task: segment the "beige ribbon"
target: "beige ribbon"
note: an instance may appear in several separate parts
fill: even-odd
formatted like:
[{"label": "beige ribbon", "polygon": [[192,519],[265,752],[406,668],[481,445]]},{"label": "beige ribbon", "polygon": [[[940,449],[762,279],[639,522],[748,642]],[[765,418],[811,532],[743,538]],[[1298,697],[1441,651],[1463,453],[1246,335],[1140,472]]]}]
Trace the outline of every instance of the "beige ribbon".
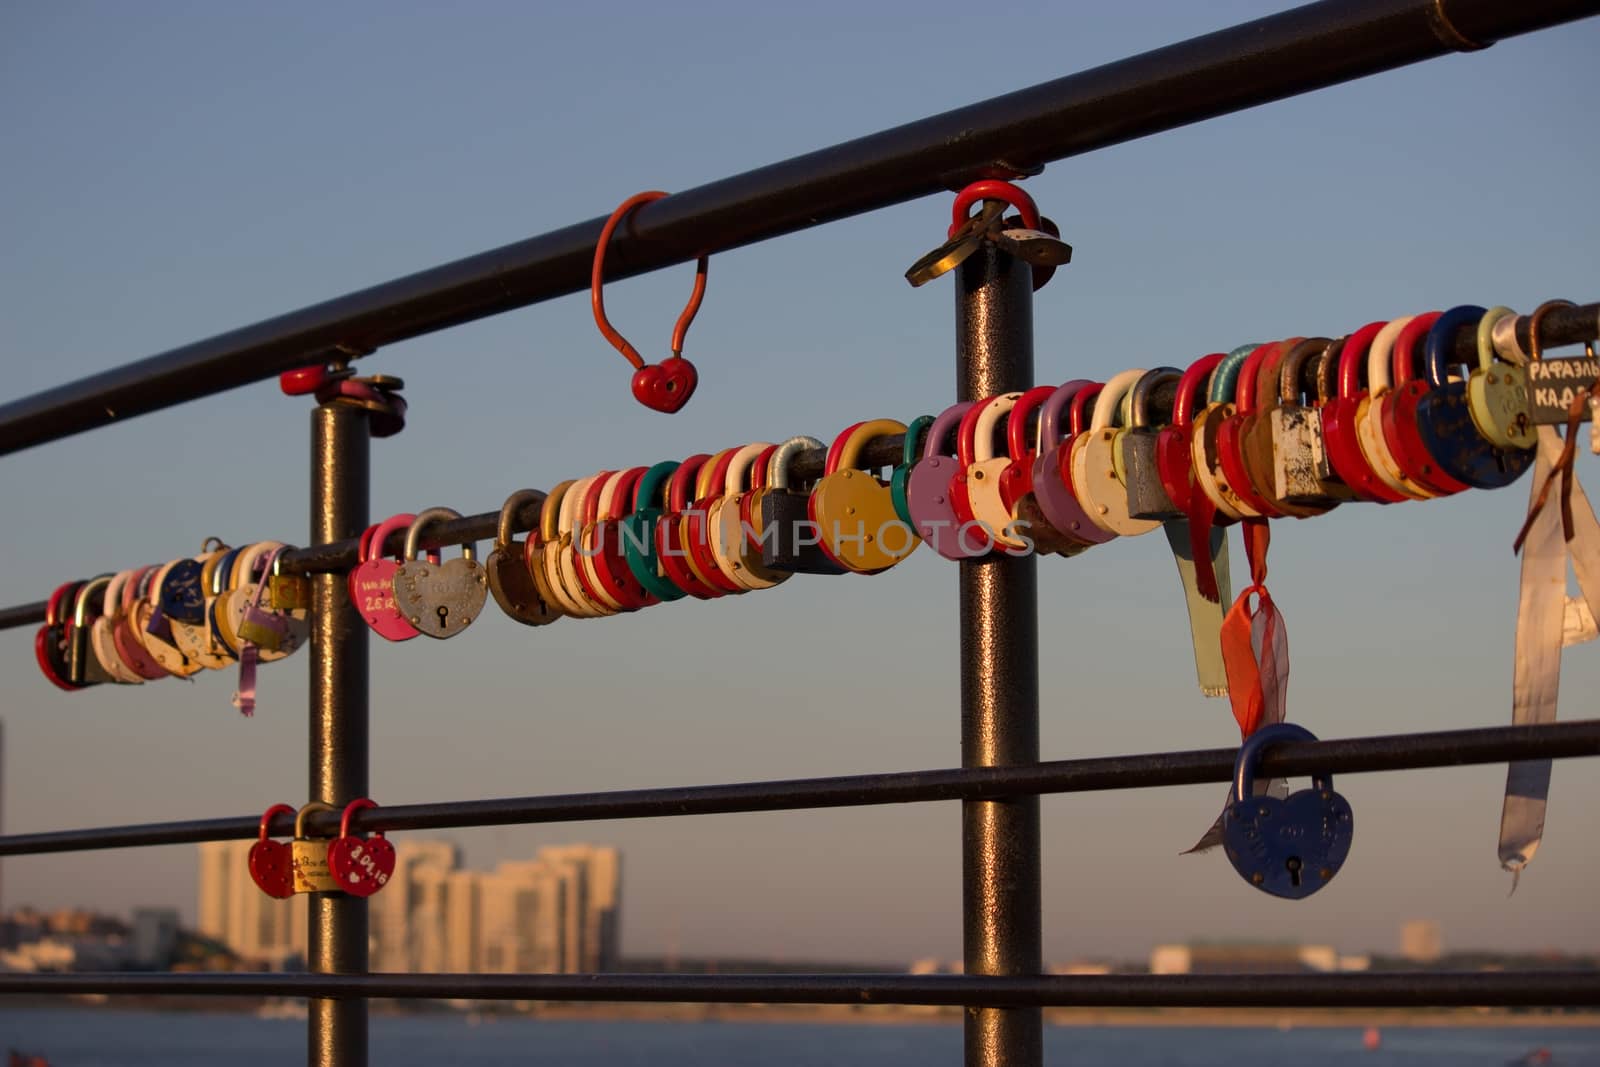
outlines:
[{"label": "beige ribbon", "polygon": [[1220,632],[1225,610],[1223,605],[1231,602],[1226,530],[1212,526],[1209,543],[1211,560],[1220,596],[1216,601],[1201,595],[1197,586],[1189,519],[1166,521],[1163,525],[1179,574],[1186,600],[1199,686],[1205,697],[1222,697],[1228,695],[1227,677],[1221,649]]},{"label": "beige ribbon", "polygon": [[[1562,508],[1542,507],[1527,528],[1523,545],[1513,681],[1513,725],[1547,724],[1556,720],[1562,648],[1596,637],[1595,616],[1600,613],[1600,525],[1576,475],[1570,472],[1572,541],[1564,540]],[[1499,857],[1502,867],[1514,875],[1512,890],[1541,842],[1547,804],[1552,763],[1551,759],[1517,761],[1509,764],[1499,839]],[[1565,443],[1553,427],[1541,425],[1530,493],[1530,511],[1537,505],[1542,490],[1560,459]],[[1567,562],[1570,557],[1583,598],[1567,596]]]}]

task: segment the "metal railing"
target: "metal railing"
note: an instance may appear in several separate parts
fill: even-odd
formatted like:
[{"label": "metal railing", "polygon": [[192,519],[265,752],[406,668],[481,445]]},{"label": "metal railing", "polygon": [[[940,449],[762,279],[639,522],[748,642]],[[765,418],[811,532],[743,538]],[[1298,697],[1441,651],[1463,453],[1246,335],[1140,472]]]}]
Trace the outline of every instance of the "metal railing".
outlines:
[{"label": "metal railing", "polygon": [[[367,1063],[367,998],[377,997],[965,1005],[968,1065],[1040,1064],[1043,1005],[1496,1006],[1600,1004],[1600,973],[1042,976],[1038,795],[1229,781],[1233,749],[1040,762],[1035,561],[1001,558],[960,563],[962,767],[921,772],[393,806],[356,814],[356,830],[400,830],[940,801],[963,804],[964,975],[408,975],[367,973],[367,901],[337,894],[310,894],[309,974],[0,974],[0,992],[295,995],[310,997],[309,1063],[358,1067]],[[622,278],[922,196],[985,175],[1032,173],[1045,163],[1247,107],[1599,13],[1600,0],[1325,0],[675,194],[642,208],[608,252],[608,277]],[[0,452],[8,453],[257,381],[320,360],[364,355],[388,344],[584,289],[602,219],[593,219],[106,371],[0,407]],[[342,572],[354,562],[355,537],[368,523],[370,436],[365,411],[334,402],[313,411],[313,545],[285,556],[287,571],[313,575],[309,772],[311,796],[337,805],[368,792],[368,635],[350,605]],[[1285,745],[1265,755],[1262,773],[1355,772],[1600,755],[1600,719],[1540,726],[1478,729]],[[988,247],[957,269],[958,400],[1032,386],[1031,283],[1026,268]],[[255,816],[0,836],[0,856],[247,838],[258,832]],[[1548,344],[1594,337],[1598,306],[1550,312],[1544,323]],[[428,540],[449,543],[492,534],[493,514],[436,527]],[[43,620],[43,602],[0,609],[0,629]],[[900,442],[884,440],[868,456],[898,461]],[[519,531],[536,525],[533,504],[517,517]],[[312,816],[312,830],[332,832],[332,819]],[[820,456],[806,456],[797,474],[820,467]]]}]

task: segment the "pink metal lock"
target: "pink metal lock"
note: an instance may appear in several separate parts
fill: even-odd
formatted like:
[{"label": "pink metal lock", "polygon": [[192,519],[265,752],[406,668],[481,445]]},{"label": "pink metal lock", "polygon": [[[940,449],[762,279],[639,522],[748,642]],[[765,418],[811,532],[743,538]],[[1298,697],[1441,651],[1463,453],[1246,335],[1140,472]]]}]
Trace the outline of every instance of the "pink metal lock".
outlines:
[{"label": "pink metal lock", "polygon": [[954,404],[938,416],[928,431],[921,459],[911,470],[907,484],[907,503],[920,538],[944,558],[954,560],[968,559],[986,553],[988,546],[971,539],[964,547],[960,533],[961,522],[950,504],[949,483],[959,468],[957,458],[944,451],[947,443],[974,402],[969,401]]},{"label": "pink metal lock", "polygon": [[1071,537],[1090,544],[1104,543],[1116,536],[1092,521],[1077,498],[1060,477],[1061,451],[1070,446],[1071,436],[1061,434],[1061,424],[1070,402],[1082,390],[1094,387],[1097,383],[1080,379],[1065,383],[1043,403],[1038,437],[1040,452],[1034,468],[1034,495],[1042,514],[1052,526]]},{"label": "pink metal lock", "polygon": [[[384,543],[391,534],[409,527],[416,517],[408,512],[390,517],[371,531],[370,543],[365,543],[361,552],[362,560],[350,574],[349,581],[352,602],[368,626],[385,639],[394,642],[409,640],[420,633],[399,612],[393,596],[392,580],[402,561],[399,557],[388,558],[380,556]],[[438,552],[431,552],[428,557],[431,562],[439,562]]]}]

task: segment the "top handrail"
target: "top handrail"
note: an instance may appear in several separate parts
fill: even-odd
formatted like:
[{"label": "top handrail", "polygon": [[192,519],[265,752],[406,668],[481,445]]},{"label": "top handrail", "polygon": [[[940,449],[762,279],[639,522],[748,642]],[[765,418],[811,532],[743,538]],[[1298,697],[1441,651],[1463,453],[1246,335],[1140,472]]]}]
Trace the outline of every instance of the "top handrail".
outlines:
[{"label": "top handrail", "polygon": [[[924,196],[984,174],[1031,172],[1052,161],[1448,53],[1478,50],[1498,40],[1600,13],[1597,0],[1322,0],[696,187],[640,208],[607,250],[608,278],[627,277]],[[604,218],[597,217],[129,363],[0,406],[0,454],[7,454],[260,380],[320,360],[365,354],[392,343],[583,290]]]}]

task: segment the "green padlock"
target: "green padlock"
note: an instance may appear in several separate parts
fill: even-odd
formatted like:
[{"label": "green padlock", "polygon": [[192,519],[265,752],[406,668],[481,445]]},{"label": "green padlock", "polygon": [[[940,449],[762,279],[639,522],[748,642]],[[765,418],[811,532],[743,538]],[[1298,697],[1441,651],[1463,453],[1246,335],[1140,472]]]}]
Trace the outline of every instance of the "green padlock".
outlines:
[{"label": "green padlock", "polygon": [[893,469],[890,481],[890,491],[895,512],[909,528],[915,529],[915,521],[909,509],[907,491],[911,470],[920,459],[924,440],[935,419],[930,414],[915,418],[905,431],[902,462]]}]

